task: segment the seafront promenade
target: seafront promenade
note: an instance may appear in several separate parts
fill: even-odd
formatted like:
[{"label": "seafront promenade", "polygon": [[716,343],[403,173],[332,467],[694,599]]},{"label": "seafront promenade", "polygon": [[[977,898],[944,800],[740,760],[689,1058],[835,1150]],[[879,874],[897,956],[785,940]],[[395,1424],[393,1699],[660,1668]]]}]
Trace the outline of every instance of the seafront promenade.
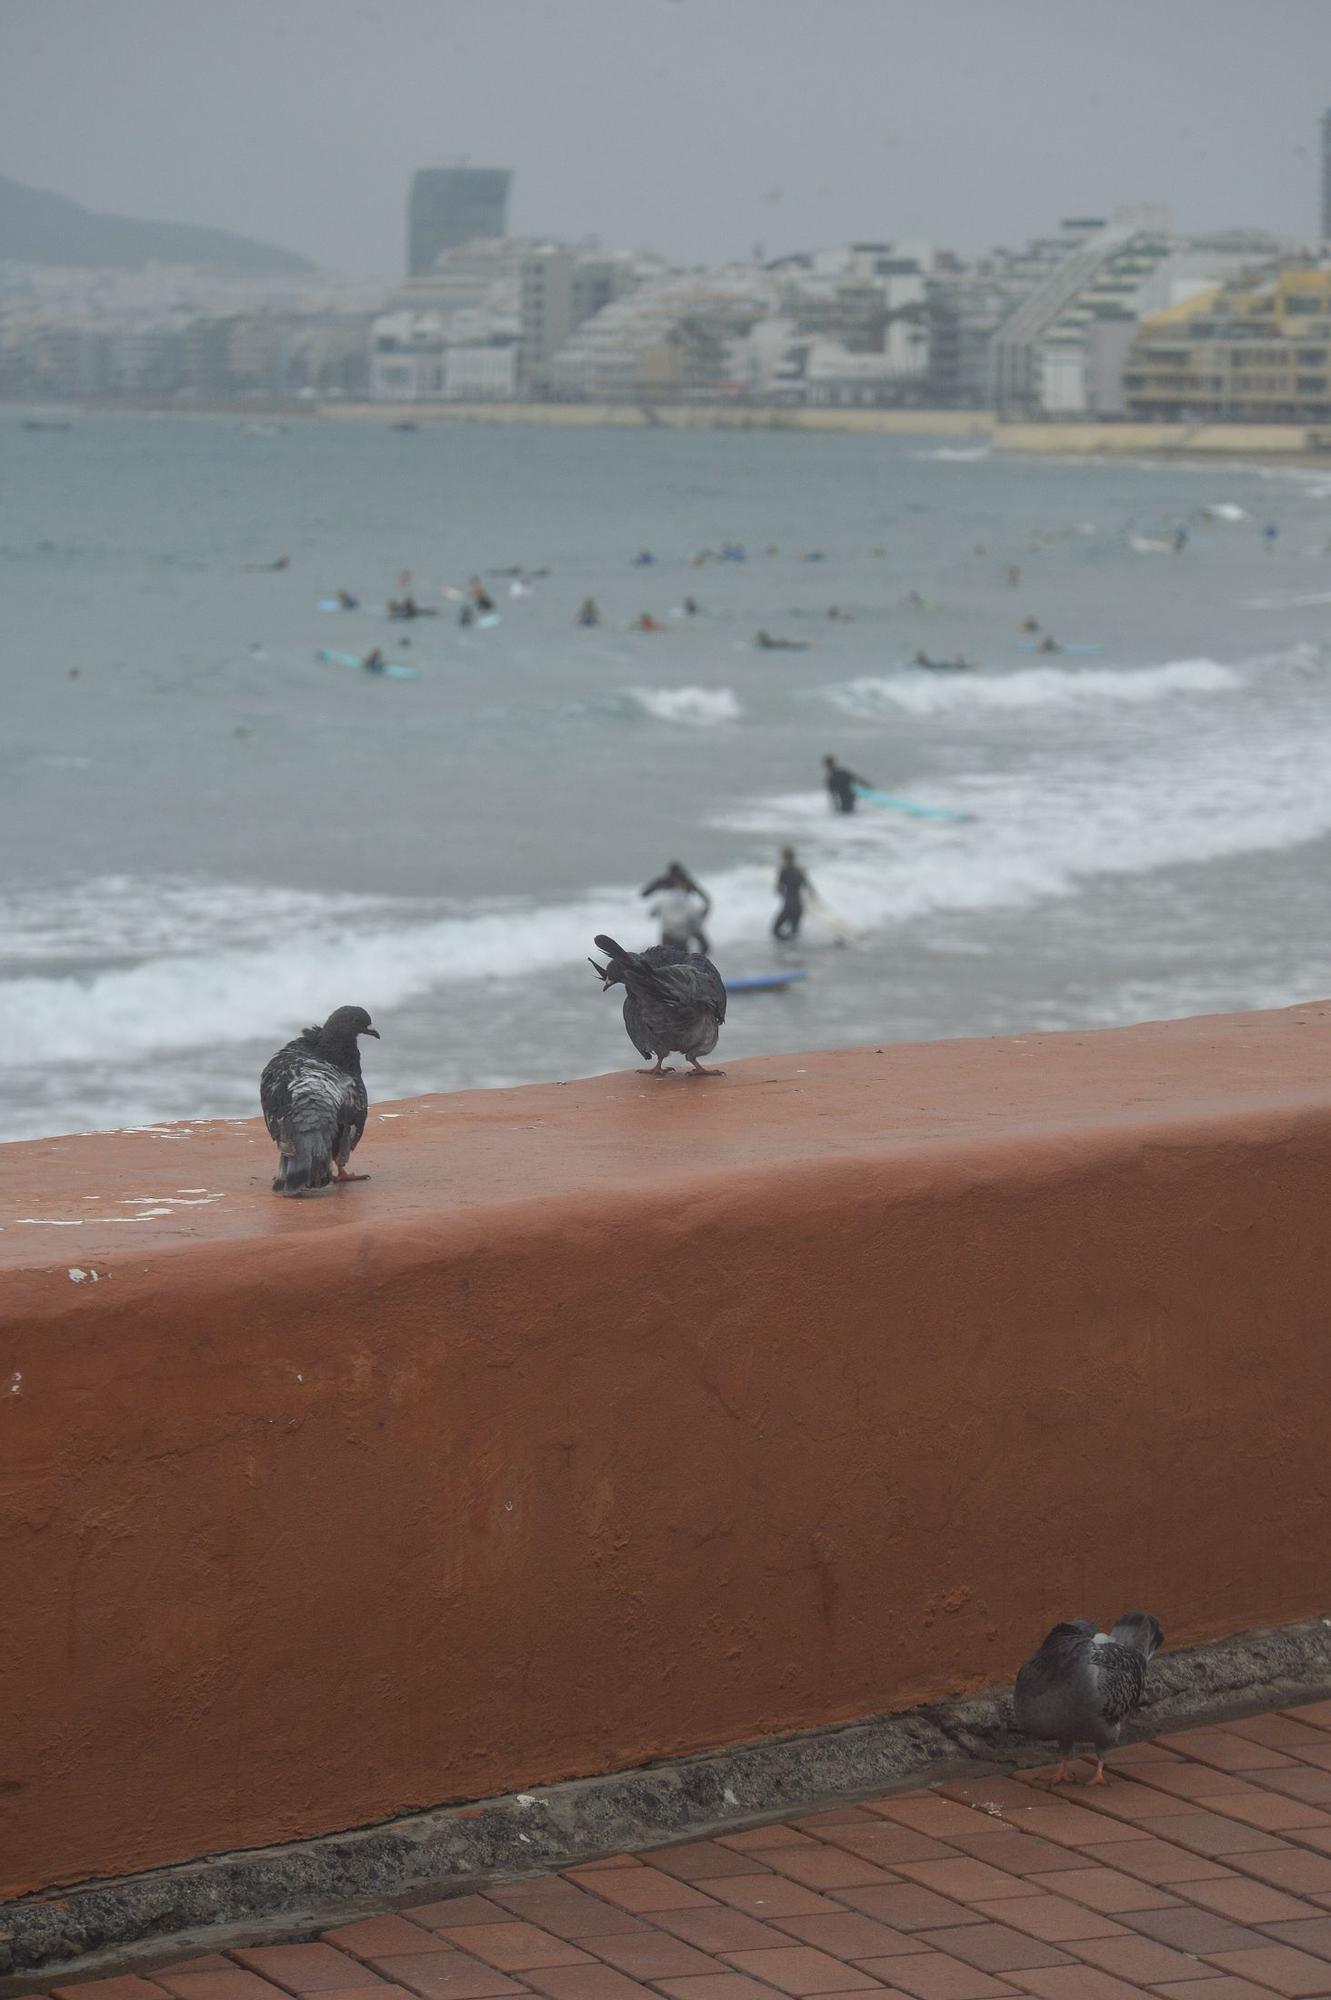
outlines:
[{"label": "seafront promenade", "polygon": [[[707,1084],[619,1073],[580,1082],[376,1104],[357,1161],[372,1180],[299,1203],[272,1196],[273,1148],[257,1119],[44,1140],[0,1148],[0,1303],[6,1328],[0,1521],[14,1606],[0,1671],[5,1712],[0,1896],[65,1900],[58,1886],[156,1874],[172,1910],[201,1856],[308,1845],[446,1806],[854,1726],[1004,1684],[1056,1618],[1145,1605],[1178,1650],[1326,1615],[1327,1204],[1331,1194],[1331,1004],[1122,1029],[753,1058]],[[104,1916],[115,1900],[96,1888],[76,1900]]]},{"label": "seafront promenade", "polygon": [[243,1919],[215,1939],[223,1948],[143,1949],[73,1982],[59,1972],[2,1983],[9,1993],[49,1993],[53,2000],[287,2000],[327,1994],[353,2000],[769,2000],[880,1994],[915,2000],[1193,2000],[1316,2000],[1331,1993],[1331,1700],[1324,1699],[1133,1742],[1113,1754],[1108,1785],[1049,1789],[1050,1770],[977,1768],[924,1789],[836,1799],[738,1830],[610,1854],[553,1872],[478,1876],[393,1906],[364,1907],[331,1924],[292,1915],[247,1937]]}]

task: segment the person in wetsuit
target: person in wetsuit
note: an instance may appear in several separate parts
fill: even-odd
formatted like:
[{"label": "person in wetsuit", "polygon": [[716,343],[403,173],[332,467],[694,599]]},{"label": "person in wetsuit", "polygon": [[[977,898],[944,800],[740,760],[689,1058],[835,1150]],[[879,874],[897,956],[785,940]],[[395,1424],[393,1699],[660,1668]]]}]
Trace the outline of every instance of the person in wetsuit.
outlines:
[{"label": "person in wetsuit", "polygon": [[776,891],[782,898],[782,903],[772,927],[772,935],[779,940],[793,939],[797,936],[802,919],[804,895],[813,893],[808,877],[796,862],[795,851],[788,846],[781,850],[781,866],[776,879]]},{"label": "person in wetsuit", "polygon": [[384,672],[386,663],[381,650],[377,646],[363,657],[361,664],[366,671],[375,674],[380,674]]},{"label": "person in wetsuit", "polygon": [[658,895],[662,900],[652,908],[662,923],[662,941],[688,951],[695,948],[706,956],[710,947],[702,925],[713,907],[710,898],[679,861],[671,861],[665,871],[646,885],[640,893],[644,896]]},{"label": "person in wetsuit", "polygon": [[834,810],[847,815],[856,809],[856,785],[867,785],[868,781],[840,765],[832,755],[824,755],[825,782]]},{"label": "person in wetsuit", "polygon": [[593,598],[587,597],[583,602],[578,611],[575,622],[578,626],[589,628],[599,626],[601,622],[601,614],[598,606]]}]

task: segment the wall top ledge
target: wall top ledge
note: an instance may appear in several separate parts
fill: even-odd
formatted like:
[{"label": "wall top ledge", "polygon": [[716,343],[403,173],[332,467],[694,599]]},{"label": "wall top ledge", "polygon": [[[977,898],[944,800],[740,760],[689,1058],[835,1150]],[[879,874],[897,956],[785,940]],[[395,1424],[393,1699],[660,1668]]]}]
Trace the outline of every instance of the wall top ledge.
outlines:
[{"label": "wall top ledge", "polygon": [[725,1080],[649,1079],[630,1071],[570,1082],[375,1103],[355,1164],[373,1175],[368,1183],[293,1200],[271,1194],[274,1151],[259,1119],[193,1122],[0,1145],[0,1275],[51,1273],[89,1293],[111,1266],[129,1261],[140,1274],[163,1254],[205,1245],[265,1242],[463,1217],[522,1203],[640,1196],[732,1174],[899,1161],[1024,1147],[1035,1160],[1045,1146],[1080,1136],[1131,1137],[1134,1130],[1331,1112],[1331,1000],[1271,1012],[1210,1016],[1120,1029],[911,1044],[756,1058],[732,1064]]}]

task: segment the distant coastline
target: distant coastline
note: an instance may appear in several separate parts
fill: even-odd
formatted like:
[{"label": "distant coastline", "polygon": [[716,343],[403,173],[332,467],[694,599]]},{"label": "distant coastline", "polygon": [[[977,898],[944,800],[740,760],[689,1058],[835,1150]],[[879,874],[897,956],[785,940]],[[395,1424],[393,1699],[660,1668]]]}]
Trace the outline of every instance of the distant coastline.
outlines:
[{"label": "distant coastline", "polygon": [[1331,463],[1331,428],[1299,425],[1001,422],[990,412],[976,410],[815,408],[500,402],[415,404],[260,400],[185,404],[167,399],[106,398],[66,401],[50,398],[0,400],[0,413],[59,415],[106,414],[226,417],[237,422],[309,419],[399,427],[470,424],[588,428],[768,431],[948,438],[1015,454],[1088,457],[1250,458]]},{"label": "distant coastline", "polygon": [[961,439],[1002,451],[1036,455],[1254,457],[1331,459],[1331,430],[1297,425],[999,422],[991,412],[972,410],[734,407],[707,405],[618,405],[510,403],[439,403],[417,404],[346,403],[317,405],[318,416],[335,421],[425,425],[444,423],[826,432],[892,436],[928,436]]}]

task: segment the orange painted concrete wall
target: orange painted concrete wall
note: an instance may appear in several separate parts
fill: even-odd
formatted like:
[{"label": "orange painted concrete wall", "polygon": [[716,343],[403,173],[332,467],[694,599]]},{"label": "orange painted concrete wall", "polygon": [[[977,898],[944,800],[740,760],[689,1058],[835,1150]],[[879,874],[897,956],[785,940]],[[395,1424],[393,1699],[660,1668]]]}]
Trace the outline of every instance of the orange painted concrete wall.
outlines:
[{"label": "orange painted concrete wall", "polygon": [[0,1148],[0,1889],[10,1893],[361,1824],[408,1809],[868,1715],[1007,1677],[1055,1618],[1148,1605],[1177,1644],[1324,1609],[1329,1525],[1331,1008],[1118,1031],[754,1060],[717,1082],[610,1077],[573,1085],[413,1101],[373,1115],[361,1155],[372,1182],[296,1203],[270,1195],[271,1148],[258,1125],[225,1123]]}]

